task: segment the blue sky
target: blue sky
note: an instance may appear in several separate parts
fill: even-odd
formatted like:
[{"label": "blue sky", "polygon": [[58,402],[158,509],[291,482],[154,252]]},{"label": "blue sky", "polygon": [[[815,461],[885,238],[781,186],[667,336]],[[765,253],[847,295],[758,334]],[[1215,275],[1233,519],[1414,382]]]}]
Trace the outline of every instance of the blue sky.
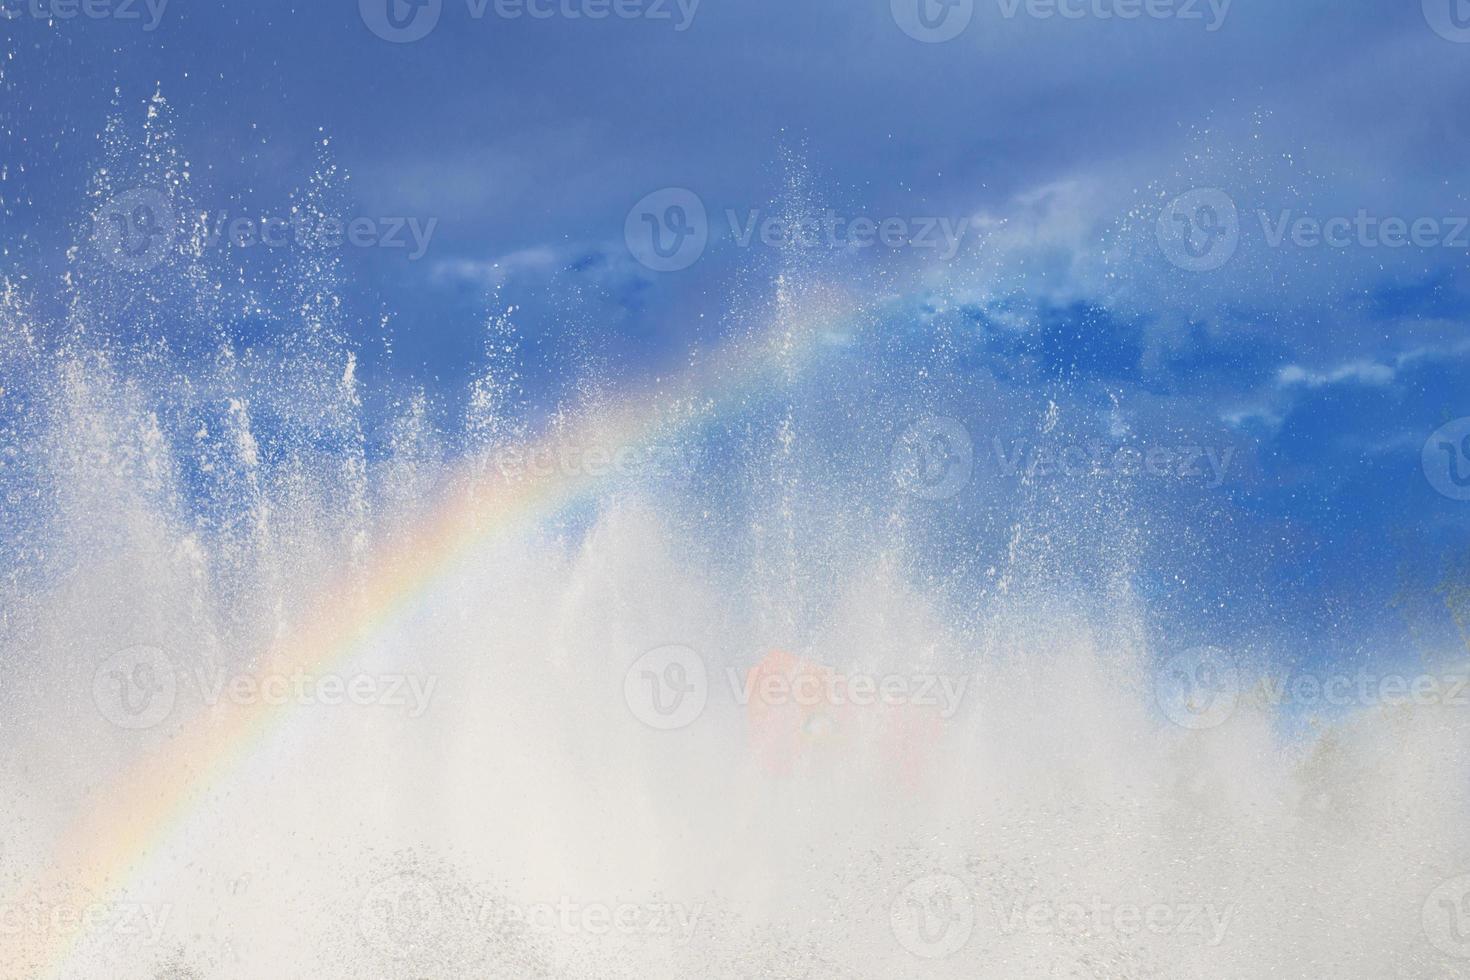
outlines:
[{"label": "blue sky", "polygon": [[[938,328],[955,344],[954,369],[992,376],[1014,401],[1017,438],[1054,397],[1101,426],[1141,433],[1188,430],[1186,442],[1240,447],[1240,478],[1201,498],[1171,497],[1183,528],[1144,585],[1162,609],[1270,624],[1299,648],[1350,657],[1370,647],[1421,650],[1456,634],[1434,590],[1470,543],[1470,503],[1436,492],[1420,461],[1431,432],[1470,413],[1470,232],[1464,231],[1470,49],[1450,16],[1464,0],[1153,2],[1161,16],[1123,17],[1130,0],[1043,3],[973,0],[958,36],[931,44],[902,30],[902,0],[717,0],[660,6],[661,16],[587,18],[587,0],[516,18],[446,0],[426,37],[397,44],[373,32],[374,2],[235,3],[175,0],[153,16],[38,19],[33,0],[4,0],[0,157],[4,274],[60,310],[67,249],[91,219],[86,193],[111,113],[136,126],[155,90],[167,97],[197,203],[207,209],[280,214],[325,153],[351,178],[338,190],[350,214],[434,224],[424,249],[345,248],[351,330],[370,381],[460,392],[481,355],[487,309],[514,303],[527,344],[526,385],[550,403],[574,361],[638,376],[715,342],[787,259],[781,248],[738,243],[738,226],[797,206],[850,218],[965,221],[964,245],[950,258],[925,249],[818,249],[811,275],[885,298],[886,357],[913,358]],[[666,187],[692,190],[707,211],[708,247],[686,269],[654,272],[629,251],[624,230],[634,203]],[[1174,264],[1158,230],[1160,210],[1199,187],[1220,191],[1236,212],[1237,243],[1223,264],[1200,272]],[[1362,211],[1373,229],[1337,248],[1294,222],[1355,221]],[[1386,245],[1383,219],[1421,224],[1420,244]],[[378,319],[391,312],[391,356]],[[228,254],[223,269],[258,262]]]}]

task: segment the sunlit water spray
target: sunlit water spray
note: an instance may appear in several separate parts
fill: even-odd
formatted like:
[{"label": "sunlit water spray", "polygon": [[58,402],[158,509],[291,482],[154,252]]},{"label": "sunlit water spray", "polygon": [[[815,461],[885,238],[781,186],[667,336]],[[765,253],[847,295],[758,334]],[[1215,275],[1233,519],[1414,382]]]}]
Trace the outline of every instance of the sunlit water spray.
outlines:
[{"label": "sunlit water spray", "polygon": [[[1470,953],[1465,706],[1453,699],[1362,708],[1296,735],[1258,691],[1248,650],[1156,648],[1133,581],[1145,528],[1176,516],[1139,474],[1089,464],[1083,483],[979,466],[987,425],[1059,451],[1076,422],[962,369],[943,343],[914,346],[883,334],[895,317],[791,273],[719,350],[664,378],[570,402],[542,432],[515,414],[510,314],[492,319],[487,363],[454,427],[433,421],[422,397],[402,400],[382,449],[369,450],[354,352],[338,329],[332,265],[309,254],[293,288],[301,330],[275,349],[239,351],[207,305],[209,276],[182,234],[163,260],[181,286],[144,310],[98,286],[83,258],[69,326],[43,329],[13,289],[5,301],[3,385],[7,548],[0,819],[0,951],[8,976],[103,977],[1421,977],[1458,975]],[[122,150],[96,191],[109,201],[121,179],[183,192],[185,167],[150,128],[143,176],[122,177]],[[182,309],[194,351],[157,346],[136,322]]]}]

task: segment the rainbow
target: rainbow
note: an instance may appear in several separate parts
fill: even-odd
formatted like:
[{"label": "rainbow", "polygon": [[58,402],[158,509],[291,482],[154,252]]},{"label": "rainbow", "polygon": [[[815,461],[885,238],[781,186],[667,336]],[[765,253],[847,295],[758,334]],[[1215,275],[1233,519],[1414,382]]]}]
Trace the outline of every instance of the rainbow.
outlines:
[{"label": "rainbow", "polygon": [[[321,673],[344,668],[379,635],[390,629],[464,559],[507,531],[551,516],[597,489],[597,481],[563,474],[512,480],[482,460],[470,460],[450,482],[440,501],[399,542],[372,556],[361,569],[333,584],[309,605],[316,611],[273,645],[259,670],[259,676],[284,672]],[[176,736],[145,754],[91,800],[88,812],[61,836],[53,868],[42,878],[24,885],[11,900],[22,906],[81,892],[92,902],[123,891],[145,861],[189,817],[206,789],[228,778],[291,712],[290,706],[224,701],[185,720]],[[799,317],[784,308],[773,331],[735,344],[680,376],[625,395],[585,420],[541,441],[527,451],[555,453],[562,446],[635,446],[672,430],[687,429],[737,407],[751,395],[788,385],[837,324],[852,330],[853,317],[829,296],[822,306]],[[81,937],[76,932],[64,937],[34,937],[30,949],[21,941],[14,968],[22,975],[63,976]]]}]

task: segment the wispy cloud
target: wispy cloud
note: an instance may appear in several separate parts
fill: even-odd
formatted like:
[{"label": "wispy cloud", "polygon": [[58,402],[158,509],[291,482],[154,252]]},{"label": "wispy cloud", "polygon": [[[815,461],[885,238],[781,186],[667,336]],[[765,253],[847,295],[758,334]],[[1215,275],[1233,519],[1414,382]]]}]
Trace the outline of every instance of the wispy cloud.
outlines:
[{"label": "wispy cloud", "polygon": [[504,285],[513,278],[522,275],[547,276],[566,264],[565,257],[546,245],[512,252],[490,260],[461,258],[441,260],[434,266],[432,276],[435,282],[476,285],[486,288],[496,288]]},{"label": "wispy cloud", "polygon": [[1328,370],[1313,370],[1294,364],[1280,368],[1277,379],[1279,385],[1286,387],[1301,385],[1311,388],[1340,384],[1385,385],[1390,384],[1395,380],[1397,373],[1395,367],[1366,360],[1356,360]]},{"label": "wispy cloud", "polygon": [[563,274],[570,274],[605,286],[621,288],[649,277],[624,249],[609,245],[587,244],[560,246],[543,244],[514,251],[490,259],[458,258],[441,260],[432,268],[431,279],[438,284],[466,285],[488,289],[498,288],[514,283],[541,284]]}]

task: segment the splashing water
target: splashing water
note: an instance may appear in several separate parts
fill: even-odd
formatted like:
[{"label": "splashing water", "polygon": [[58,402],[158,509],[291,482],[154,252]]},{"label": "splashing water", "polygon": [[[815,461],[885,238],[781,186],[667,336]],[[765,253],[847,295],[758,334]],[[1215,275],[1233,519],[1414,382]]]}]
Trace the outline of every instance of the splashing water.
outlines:
[{"label": "splashing water", "polygon": [[[1466,708],[1453,703],[1359,709],[1296,733],[1248,693],[1248,650],[1187,654],[1158,639],[1135,575],[1142,550],[1199,506],[1200,487],[1158,489],[1129,474],[1101,473],[1085,485],[981,470],[972,433],[1012,432],[1054,448],[1083,440],[1088,423],[963,367],[951,347],[904,334],[905,312],[863,303],[792,272],[718,351],[668,378],[622,381],[622,395],[570,397],[543,427],[519,413],[512,310],[491,318],[487,364],[454,424],[421,392],[398,398],[386,424],[370,426],[354,351],[340,330],[339,272],[315,252],[288,279],[296,325],[277,346],[239,347],[198,250],[181,234],[163,259],[173,286],[140,305],[133,271],[79,266],[66,329],[44,329],[13,287],[0,307],[5,509],[3,764],[0,768],[0,960],[6,977],[1365,977],[1453,976],[1466,945]],[[95,193],[102,202],[131,182],[185,194],[187,166],[152,127],[140,158],[114,146]],[[187,342],[164,348],[151,331],[171,316],[191,326]],[[331,186],[315,183],[301,206],[330,209]]]}]

